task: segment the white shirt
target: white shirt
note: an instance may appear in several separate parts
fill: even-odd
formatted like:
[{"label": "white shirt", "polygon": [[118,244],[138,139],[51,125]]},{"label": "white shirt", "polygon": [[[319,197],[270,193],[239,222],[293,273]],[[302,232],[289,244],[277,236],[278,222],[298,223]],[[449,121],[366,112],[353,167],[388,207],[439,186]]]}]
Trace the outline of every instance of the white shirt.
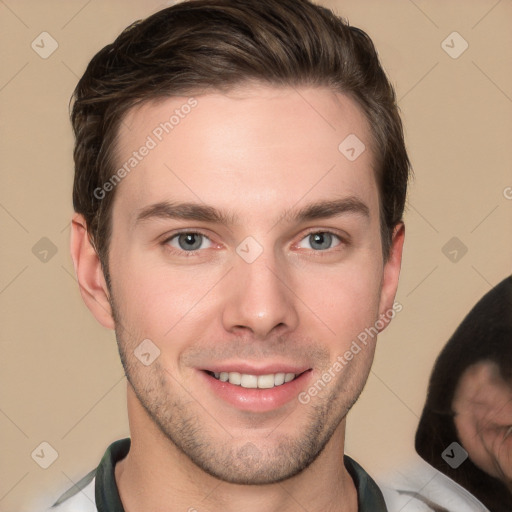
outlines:
[{"label": "white shirt", "polygon": [[454,512],[490,512],[487,508],[469,492],[447,476],[431,466],[417,455],[403,468],[391,472],[383,478],[376,478],[377,482],[383,493],[389,512],[431,512],[436,510]]}]

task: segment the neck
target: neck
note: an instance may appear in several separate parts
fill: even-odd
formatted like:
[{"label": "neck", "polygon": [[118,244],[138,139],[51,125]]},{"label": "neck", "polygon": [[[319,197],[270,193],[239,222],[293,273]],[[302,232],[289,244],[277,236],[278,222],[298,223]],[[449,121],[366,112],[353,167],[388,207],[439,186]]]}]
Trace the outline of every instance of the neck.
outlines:
[{"label": "neck", "polygon": [[343,463],[345,419],[339,426],[322,452],[312,464],[297,475],[279,483],[264,485],[240,485],[224,482],[206,473],[198,467],[171,442],[158,428],[140,404],[128,385],[128,406],[131,436],[131,448],[126,458],[116,464],[115,477],[125,512],[134,512],[138,510],[158,510],[162,512],[211,512],[221,510],[228,512],[240,511],[249,512],[290,512],[300,510],[311,512],[357,512],[357,494],[353,481]]}]

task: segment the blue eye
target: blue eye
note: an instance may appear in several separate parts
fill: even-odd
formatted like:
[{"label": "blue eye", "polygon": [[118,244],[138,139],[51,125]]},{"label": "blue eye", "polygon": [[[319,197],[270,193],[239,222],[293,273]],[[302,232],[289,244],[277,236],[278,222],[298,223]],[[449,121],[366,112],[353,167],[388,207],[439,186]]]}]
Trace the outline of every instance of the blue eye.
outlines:
[{"label": "blue eye", "polygon": [[[299,247],[304,248],[310,248],[317,251],[323,251],[339,245],[341,242],[340,238],[336,235],[332,233],[328,232],[315,232],[308,235],[299,243]],[[333,246],[332,244],[336,239],[339,242]],[[305,241],[310,247],[304,245]]]},{"label": "blue eye", "polygon": [[[200,233],[190,232],[186,232],[175,235],[166,242],[167,243],[174,248],[189,252],[211,247],[211,241],[204,235]],[[202,245],[207,242],[206,246]]]}]

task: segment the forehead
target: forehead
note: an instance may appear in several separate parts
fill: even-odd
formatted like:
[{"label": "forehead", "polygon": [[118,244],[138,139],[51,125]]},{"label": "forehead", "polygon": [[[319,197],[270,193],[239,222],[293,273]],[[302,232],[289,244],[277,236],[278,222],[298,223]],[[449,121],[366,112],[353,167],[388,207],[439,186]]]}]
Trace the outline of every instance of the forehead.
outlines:
[{"label": "forehead", "polygon": [[485,359],[471,365],[463,371],[459,379],[454,395],[454,401],[461,400],[475,400],[492,402],[494,397],[488,393],[492,387],[495,393],[501,392],[512,393],[512,386],[502,378],[498,364],[493,361]]},{"label": "forehead", "polygon": [[288,209],[302,200],[332,199],[345,196],[356,196],[372,207],[378,199],[369,129],[366,119],[359,106],[347,96],[324,88],[280,88],[254,85],[237,88],[226,94],[214,93],[189,97],[172,97],[142,104],[127,113],[119,130],[116,152],[116,169],[125,168],[124,178],[117,186],[115,202],[134,215],[139,208],[155,202],[175,199],[205,203],[247,214],[257,205],[260,217],[264,212],[277,213],[279,206]]}]

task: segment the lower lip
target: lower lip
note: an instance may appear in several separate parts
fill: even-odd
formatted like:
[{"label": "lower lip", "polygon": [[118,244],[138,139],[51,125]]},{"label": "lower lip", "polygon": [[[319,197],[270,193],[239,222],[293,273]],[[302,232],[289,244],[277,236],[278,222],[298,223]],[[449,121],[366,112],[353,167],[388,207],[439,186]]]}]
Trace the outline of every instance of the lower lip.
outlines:
[{"label": "lower lip", "polygon": [[200,373],[215,394],[222,399],[230,404],[243,411],[260,412],[266,412],[271,411],[283,406],[298,397],[299,393],[306,388],[308,382],[311,377],[311,370],[306,371],[292,381],[269,389],[247,388],[221,381],[211,376],[204,371],[200,370]]}]

